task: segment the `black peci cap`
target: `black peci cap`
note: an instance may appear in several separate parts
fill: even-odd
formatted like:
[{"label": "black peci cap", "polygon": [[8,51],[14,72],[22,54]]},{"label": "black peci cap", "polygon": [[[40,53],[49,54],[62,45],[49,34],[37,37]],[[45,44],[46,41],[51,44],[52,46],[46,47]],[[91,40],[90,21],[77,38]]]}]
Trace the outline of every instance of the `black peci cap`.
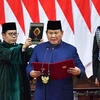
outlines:
[{"label": "black peci cap", "polygon": [[100,30],[100,26],[99,26],[96,28]]},{"label": "black peci cap", "polygon": [[6,23],[2,24],[2,33],[7,31],[8,30],[16,30],[16,23],[14,22],[8,22],[10,23]]},{"label": "black peci cap", "polygon": [[59,29],[62,30],[61,21],[59,20],[57,21],[48,21],[47,26],[47,30],[51,29],[49,30],[55,30]]}]

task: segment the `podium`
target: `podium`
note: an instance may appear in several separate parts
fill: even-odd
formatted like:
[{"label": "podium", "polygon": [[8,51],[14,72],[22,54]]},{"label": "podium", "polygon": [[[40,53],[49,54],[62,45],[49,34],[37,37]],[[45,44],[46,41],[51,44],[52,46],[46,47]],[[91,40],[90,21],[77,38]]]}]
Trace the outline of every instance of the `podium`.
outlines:
[{"label": "podium", "polygon": [[[73,87],[74,85],[73,91],[75,99],[73,100],[100,100],[100,87],[97,87],[94,83],[93,75],[91,78],[88,79],[85,75],[83,79],[78,79],[75,77],[73,77]],[[31,88],[32,100],[33,100],[35,88],[36,80],[32,80],[30,84],[31,84]]]},{"label": "podium", "polygon": [[86,77],[86,74],[83,79],[78,79],[75,77],[73,77],[73,81],[74,91],[75,100],[100,100],[100,87],[99,87],[94,84],[94,80],[93,76],[89,78]]}]

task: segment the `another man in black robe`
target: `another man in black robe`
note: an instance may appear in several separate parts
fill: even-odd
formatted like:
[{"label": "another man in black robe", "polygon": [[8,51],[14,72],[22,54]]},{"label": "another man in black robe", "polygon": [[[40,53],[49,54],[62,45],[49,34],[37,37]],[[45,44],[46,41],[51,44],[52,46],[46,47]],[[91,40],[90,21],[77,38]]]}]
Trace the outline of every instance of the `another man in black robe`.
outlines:
[{"label": "another man in black robe", "polygon": [[93,49],[92,53],[93,55],[92,54],[93,66],[93,75],[95,79],[95,84],[98,86],[100,86],[100,26],[98,26],[95,33],[94,38],[93,45]]},{"label": "another man in black robe", "polygon": [[33,50],[32,48],[27,48],[32,44],[31,39],[32,38],[28,38],[25,43],[26,44],[16,44],[18,33],[17,34],[16,24],[12,22],[13,23],[6,23],[2,24],[2,33],[3,41],[4,42],[0,43],[0,100],[29,100],[31,99],[30,88],[30,83],[28,79],[27,80],[26,70],[25,72],[26,65],[28,61],[30,58],[31,54]]}]

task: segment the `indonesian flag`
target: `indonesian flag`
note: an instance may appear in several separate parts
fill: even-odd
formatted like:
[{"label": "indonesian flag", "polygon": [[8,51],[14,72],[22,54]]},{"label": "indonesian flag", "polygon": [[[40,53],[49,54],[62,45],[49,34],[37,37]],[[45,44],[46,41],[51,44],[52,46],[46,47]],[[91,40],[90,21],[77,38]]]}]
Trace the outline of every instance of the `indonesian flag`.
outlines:
[{"label": "indonesian flag", "polygon": [[[0,8],[0,25],[4,23],[5,21],[5,17],[4,4],[4,0],[0,0],[0,5],[1,3]],[[1,34],[0,33],[0,38],[2,38]],[[1,28],[0,26],[0,30],[3,30]]]},{"label": "indonesian flag", "polygon": [[3,24],[5,21],[5,17],[4,4],[4,0],[0,0],[0,5],[1,3],[0,10],[0,24]]},{"label": "indonesian flag", "polygon": [[[100,0],[0,0],[0,5],[1,3],[0,10],[0,25],[5,22],[8,22],[15,21],[17,25],[17,30],[19,34],[17,43],[24,43],[26,38],[30,35],[29,34],[30,23],[40,23],[40,22],[44,23],[43,37],[44,41],[47,41],[46,32],[45,34],[47,22],[49,20],[61,20],[62,24],[62,28],[64,31],[63,39],[62,40],[75,46],[77,49],[79,56],[83,63],[86,69],[86,73],[87,77],[89,77],[93,75],[92,66],[92,55],[93,39],[95,32],[96,28],[100,25]],[[0,35],[0,39],[2,39],[1,34]],[[0,33],[1,31],[2,30],[0,26]]]}]

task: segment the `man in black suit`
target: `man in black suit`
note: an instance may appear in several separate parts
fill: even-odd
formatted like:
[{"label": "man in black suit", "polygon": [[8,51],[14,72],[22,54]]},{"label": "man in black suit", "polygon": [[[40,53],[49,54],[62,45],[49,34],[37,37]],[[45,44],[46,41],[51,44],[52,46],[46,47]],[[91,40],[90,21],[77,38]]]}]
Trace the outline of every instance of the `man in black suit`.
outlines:
[{"label": "man in black suit", "polygon": [[100,86],[100,26],[98,26],[96,32],[95,33],[93,45],[93,53],[92,51],[93,55],[93,75],[95,79],[95,84],[98,86]]}]

